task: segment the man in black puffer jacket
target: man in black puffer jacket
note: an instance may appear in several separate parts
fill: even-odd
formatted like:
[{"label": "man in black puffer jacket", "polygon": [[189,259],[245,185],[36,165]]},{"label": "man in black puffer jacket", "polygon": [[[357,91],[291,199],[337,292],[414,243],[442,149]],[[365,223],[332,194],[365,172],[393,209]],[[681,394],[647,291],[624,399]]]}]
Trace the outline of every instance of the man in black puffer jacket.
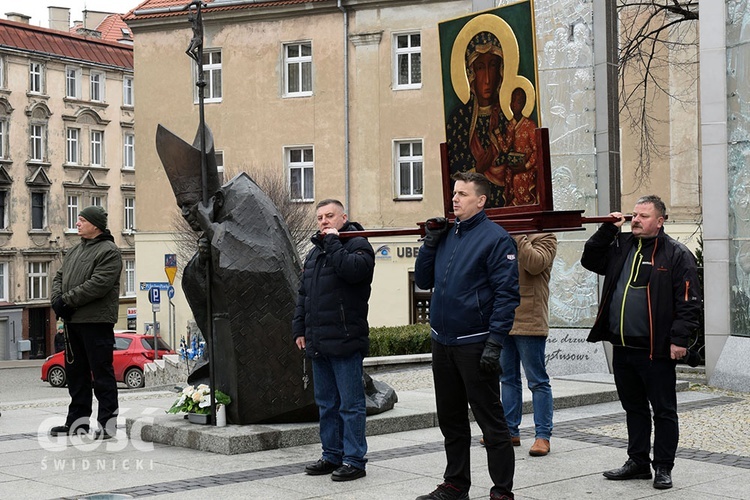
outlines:
[{"label": "man in black puffer jacket", "polygon": [[316,205],[319,231],[312,239],[314,246],[306,259],[293,322],[293,335],[298,349],[305,349],[307,357],[312,358],[315,398],[320,414],[320,437],[323,450],[322,456],[316,463],[308,465],[305,470],[308,475],[332,474],[333,481],[347,481],[364,477],[367,447],[365,435],[366,403],[362,378],[363,374],[362,359],[367,355],[369,346],[368,306],[374,267],[374,252],[368,241],[361,237],[339,239],[339,232],[363,230],[362,226],[355,222],[349,222],[341,201],[327,198]]}]

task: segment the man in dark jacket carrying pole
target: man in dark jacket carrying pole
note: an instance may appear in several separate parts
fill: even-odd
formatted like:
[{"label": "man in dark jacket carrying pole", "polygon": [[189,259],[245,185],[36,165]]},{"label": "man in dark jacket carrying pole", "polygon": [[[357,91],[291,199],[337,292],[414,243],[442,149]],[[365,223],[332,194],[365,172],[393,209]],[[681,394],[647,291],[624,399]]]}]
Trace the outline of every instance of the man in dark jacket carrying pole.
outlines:
[{"label": "man in dark jacket carrying pole", "polygon": [[[676,394],[676,362],[686,356],[690,335],[699,326],[701,295],[695,259],[685,246],[666,235],[663,226],[667,208],[658,196],[651,195],[638,198],[632,214],[631,233],[620,233],[624,218],[621,212],[610,213],[618,222],[603,224],[586,243],[581,261],[583,267],[605,277],[597,317],[588,338],[589,342],[608,341],[613,344],[613,367],[615,382],[621,404],[626,413],[629,458],[621,468],[604,472],[605,478],[613,480],[652,479],[650,463],[655,471],[654,488],[667,489],[672,487],[671,471],[674,464],[679,435]],[[649,403],[653,409],[654,434],[653,461],[650,460],[651,436],[651,414]]]},{"label": "man in dark jacket carrying pole", "polygon": [[482,175],[471,171],[454,174],[453,209],[457,223],[449,230],[445,218],[427,220],[425,241],[418,254],[415,266],[415,283],[422,289],[434,288],[430,306],[430,321],[432,340],[432,365],[439,426],[444,437],[447,464],[444,475],[445,482],[430,494],[419,496],[416,500],[468,500],[471,483],[470,468],[471,432],[467,408],[469,404],[484,437],[490,476],[493,482],[490,494],[492,500],[513,499],[514,452],[500,397],[500,356],[503,342],[513,325],[515,311],[520,302],[515,242],[502,227],[488,219],[483,210],[490,191],[490,182]]},{"label": "man in dark jacket carrying pole", "polygon": [[51,428],[50,435],[55,436],[89,433],[89,421],[92,411],[92,387],[98,402],[97,420],[100,428],[95,433],[96,439],[108,439],[115,436],[118,411],[117,383],[115,378],[113,364],[114,326],[118,319],[120,273],[122,268],[121,254],[107,226],[107,214],[100,206],[90,206],[80,212],[76,226],[82,241],[69,251],[53,281],[51,298],[54,311],[64,322],[66,333],[65,350],[66,372],[71,399],[65,424]]},{"label": "man in dark jacket carrying pole", "polygon": [[368,241],[360,236],[340,240],[339,232],[362,230],[362,226],[355,222],[349,222],[341,201],[327,198],[316,205],[319,232],[312,238],[313,247],[306,259],[293,322],[293,335],[298,349],[305,349],[307,357],[312,359],[315,401],[319,408],[322,456],[316,463],[306,466],[305,472],[310,475],[322,475],[331,474],[334,481],[354,480],[365,476],[367,443],[365,435],[366,409],[362,361],[369,348],[368,301],[370,296],[374,267],[374,252]]}]

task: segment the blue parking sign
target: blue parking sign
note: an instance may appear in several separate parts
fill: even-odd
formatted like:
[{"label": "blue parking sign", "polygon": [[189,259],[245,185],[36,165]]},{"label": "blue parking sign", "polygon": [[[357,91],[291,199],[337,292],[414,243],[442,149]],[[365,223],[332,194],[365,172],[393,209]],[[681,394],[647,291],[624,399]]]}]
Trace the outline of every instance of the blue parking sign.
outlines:
[{"label": "blue parking sign", "polygon": [[156,287],[149,289],[149,299],[150,303],[155,304],[159,304],[160,302],[160,289]]}]

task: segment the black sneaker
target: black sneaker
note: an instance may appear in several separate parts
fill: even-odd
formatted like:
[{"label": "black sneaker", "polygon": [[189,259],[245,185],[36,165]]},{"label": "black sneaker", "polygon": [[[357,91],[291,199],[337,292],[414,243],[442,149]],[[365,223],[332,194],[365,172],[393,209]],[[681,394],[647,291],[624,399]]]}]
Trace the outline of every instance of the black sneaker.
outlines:
[{"label": "black sneaker", "polygon": [[106,440],[111,439],[115,437],[115,434],[111,434],[110,432],[105,429],[100,429],[95,431],[94,438],[96,440]]},{"label": "black sneaker", "polygon": [[89,434],[89,427],[84,425],[79,426],[73,429],[72,429],[67,425],[62,425],[60,426],[56,426],[50,429],[49,434],[52,436],[82,435]]},{"label": "black sneaker", "polygon": [[657,489],[667,489],[672,488],[673,484],[672,483],[671,474],[671,470],[661,467],[656,467],[655,472],[653,487]]},{"label": "black sneaker", "polygon": [[321,458],[316,463],[305,466],[305,473],[309,475],[325,475],[330,474],[340,467],[340,465],[334,464],[325,460]]},{"label": "black sneaker", "polygon": [[639,465],[635,463],[632,459],[628,459],[624,465],[620,468],[603,472],[604,477],[611,480],[649,479],[651,479],[652,476],[650,467],[648,463]]},{"label": "black sneaker", "polygon": [[358,479],[366,476],[366,472],[365,469],[360,469],[346,463],[336,469],[332,474],[332,481],[349,481]]},{"label": "black sneaker", "polygon": [[449,483],[441,483],[434,491],[429,494],[417,497],[416,500],[469,500],[468,491],[462,491]]}]

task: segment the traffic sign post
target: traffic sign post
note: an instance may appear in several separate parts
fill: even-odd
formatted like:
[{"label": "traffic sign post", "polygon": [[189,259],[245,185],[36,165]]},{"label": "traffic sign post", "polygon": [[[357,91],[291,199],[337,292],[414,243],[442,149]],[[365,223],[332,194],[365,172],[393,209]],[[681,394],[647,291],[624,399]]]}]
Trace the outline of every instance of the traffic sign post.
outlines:
[{"label": "traffic sign post", "polygon": [[153,287],[149,289],[149,300],[152,305],[153,317],[153,321],[154,329],[153,327],[154,357],[154,361],[158,360],[158,333],[156,313],[160,311],[161,293],[161,289],[157,287]]},{"label": "traffic sign post", "polygon": [[175,345],[175,340],[174,335],[175,329],[173,324],[175,315],[174,310],[174,305],[172,302],[172,298],[174,298],[175,290],[173,285],[177,270],[177,254],[164,254],[164,262],[165,272],[168,278],[169,288],[167,289],[168,301],[168,325],[169,330],[168,337],[173,346]]}]

